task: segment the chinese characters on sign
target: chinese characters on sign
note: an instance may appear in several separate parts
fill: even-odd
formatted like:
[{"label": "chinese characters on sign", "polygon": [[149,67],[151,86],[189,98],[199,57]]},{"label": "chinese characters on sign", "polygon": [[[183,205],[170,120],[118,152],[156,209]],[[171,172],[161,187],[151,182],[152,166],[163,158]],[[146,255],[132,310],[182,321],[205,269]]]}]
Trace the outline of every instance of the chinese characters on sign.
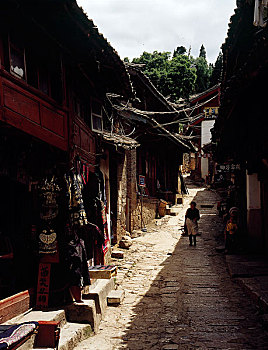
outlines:
[{"label": "chinese characters on sign", "polygon": [[241,169],[240,164],[225,164],[221,165],[218,165],[217,167],[217,171],[220,172],[231,172],[236,170],[240,170]]},{"label": "chinese characters on sign", "polygon": [[205,115],[205,119],[215,119],[218,115],[218,113],[219,107],[205,107],[203,111]]},{"label": "chinese characters on sign", "polygon": [[215,182],[220,182],[225,181],[229,179],[231,174],[239,172],[241,169],[241,165],[239,164],[218,164],[216,167]]},{"label": "chinese characters on sign", "polygon": [[41,309],[49,307],[48,306],[49,290],[50,280],[50,276],[51,264],[47,263],[40,263],[39,266],[38,280],[37,289],[37,293],[36,306]]}]

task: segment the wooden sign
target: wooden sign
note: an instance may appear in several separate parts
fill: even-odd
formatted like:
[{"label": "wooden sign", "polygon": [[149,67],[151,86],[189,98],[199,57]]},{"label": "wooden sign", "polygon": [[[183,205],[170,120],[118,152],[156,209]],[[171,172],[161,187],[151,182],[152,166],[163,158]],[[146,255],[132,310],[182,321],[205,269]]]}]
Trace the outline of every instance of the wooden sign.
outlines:
[{"label": "wooden sign", "polygon": [[47,308],[48,306],[49,292],[50,280],[51,264],[49,263],[41,263],[40,262],[39,267],[37,290],[36,307],[42,309]]},{"label": "wooden sign", "polygon": [[218,115],[219,107],[205,107],[203,111],[204,111],[205,117],[205,119],[215,119]]}]

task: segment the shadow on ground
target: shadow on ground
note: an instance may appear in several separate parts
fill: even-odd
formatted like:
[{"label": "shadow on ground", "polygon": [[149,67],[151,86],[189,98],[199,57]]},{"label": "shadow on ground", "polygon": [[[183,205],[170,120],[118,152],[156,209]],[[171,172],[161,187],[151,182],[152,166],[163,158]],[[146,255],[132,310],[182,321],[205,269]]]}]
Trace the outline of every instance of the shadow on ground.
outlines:
[{"label": "shadow on ground", "polygon": [[[134,315],[123,336],[123,341],[119,349],[141,350],[152,349],[259,349],[268,348],[268,341],[266,335],[258,322],[258,316],[255,309],[239,287],[231,281],[226,271],[226,266],[224,256],[215,250],[216,240],[221,240],[223,228],[222,220],[218,217],[216,207],[217,195],[211,191],[205,190],[198,193],[195,199],[202,215],[199,226],[202,236],[197,238],[197,247],[189,247],[188,237],[181,237],[176,246],[171,256],[167,256],[166,260],[162,263],[162,269],[152,283],[146,294],[134,308]],[[214,205],[211,207],[200,208],[205,204]]]}]

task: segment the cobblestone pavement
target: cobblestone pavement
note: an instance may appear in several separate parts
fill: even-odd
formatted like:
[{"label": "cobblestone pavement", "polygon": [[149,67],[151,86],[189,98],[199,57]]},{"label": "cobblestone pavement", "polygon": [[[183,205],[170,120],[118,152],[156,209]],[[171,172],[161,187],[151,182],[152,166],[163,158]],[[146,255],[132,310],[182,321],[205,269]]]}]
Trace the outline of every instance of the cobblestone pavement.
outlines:
[{"label": "cobblestone pavement", "polygon": [[[255,307],[241,289],[227,274],[224,256],[215,250],[216,242],[222,229],[222,224],[216,209],[217,196],[214,192],[192,186],[189,196],[178,217],[166,217],[161,220],[162,226],[149,226],[147,235],[134,239],[133,245],[127,254],[119,269],[118,280],[119,287],[125,290],[126,296],[122,304],[118,307],[109,307],[101,324],[98,334],[81,343],[75,350],[90,349],[100,350],[141,349],[169,350],[200,349],[268,349],[268,336],[259,323],[259,316]],[[199,224],[201,236],[197,238],[197,247],[189,247],[188,238],[180,236],[177,229],[182,226],[185,212],[193,197],[202,215]],[[200,207],[212,204],[213,208]]]}]

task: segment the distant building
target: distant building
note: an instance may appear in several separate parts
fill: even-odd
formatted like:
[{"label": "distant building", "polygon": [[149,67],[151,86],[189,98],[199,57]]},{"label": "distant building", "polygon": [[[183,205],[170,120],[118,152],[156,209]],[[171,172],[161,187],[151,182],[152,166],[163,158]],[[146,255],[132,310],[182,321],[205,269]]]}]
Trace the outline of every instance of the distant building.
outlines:
[{"label": "distant building", "polygon": [[214,163],[212,162],[211,141],[212,136],[211,131],[218,116],[220,93],[220,85],[217,85],[201,93],[191,97],[189,107],[190,107],[188,127],[187,128],[187,135],[191,136],[193,144],[197,147],[196,158],[196,163],[195,168],[192,172],[192,176],[196,178],[200,178],[210,183],[214,174]]}]

